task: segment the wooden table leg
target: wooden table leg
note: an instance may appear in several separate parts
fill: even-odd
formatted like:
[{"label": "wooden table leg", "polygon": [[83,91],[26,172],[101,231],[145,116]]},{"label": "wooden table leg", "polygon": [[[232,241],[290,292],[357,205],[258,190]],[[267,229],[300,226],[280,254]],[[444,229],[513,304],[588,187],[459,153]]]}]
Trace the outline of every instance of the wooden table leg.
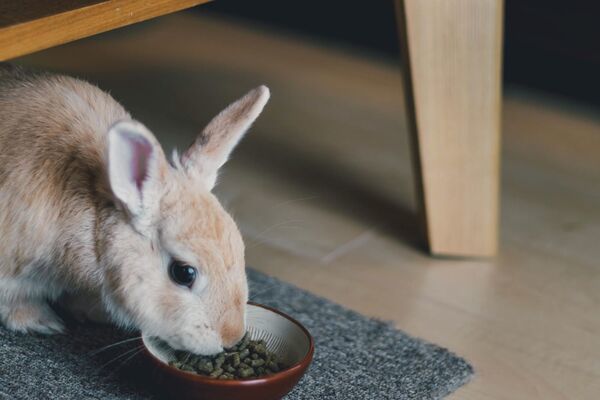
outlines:
[{"label": "wooden table leg", "polygon": [[503,0],[396,0],[400,37],[404,50],[408,100],[412,128],[417,181],[430,250],[434,254],[460,256],[489,256],[496,253],[498,238],[501,79]]}]

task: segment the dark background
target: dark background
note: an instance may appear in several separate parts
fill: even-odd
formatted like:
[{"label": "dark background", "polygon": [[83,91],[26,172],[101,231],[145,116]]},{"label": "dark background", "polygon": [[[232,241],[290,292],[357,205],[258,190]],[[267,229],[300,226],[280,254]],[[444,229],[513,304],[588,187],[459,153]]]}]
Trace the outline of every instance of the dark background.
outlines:
[{"label": "dark background", "polygon": [[[600,70],[600,8],[594,0],[572,0],[568,1],[542,0],[505,0],[505,13],[504,82],[510,84],[515,84],[599,106],[600,102],[598,74]],[[393,0],[308,0],[296,1],[274,0],[218,0],[197,8],[197,12],[208,12],[258,22],[325,42],[332,42],[385,57],[399,59],[399,53]]]}]

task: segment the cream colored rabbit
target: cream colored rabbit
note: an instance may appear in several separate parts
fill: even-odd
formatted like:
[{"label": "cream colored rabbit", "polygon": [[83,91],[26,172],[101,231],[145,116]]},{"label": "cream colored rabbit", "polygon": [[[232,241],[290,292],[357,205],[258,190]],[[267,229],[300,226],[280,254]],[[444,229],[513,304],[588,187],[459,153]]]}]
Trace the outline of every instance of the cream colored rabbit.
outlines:
[{"label": "cream colored rabbit", "polygon": [[[245,331],[245,306],[248,294],[244,260],[244,245],[237,226],[212,193],[218,169],[224,164],[233,148],[260,113],[269,98],[269,90],[263,86],[254,89],[216,116],[181,157],[175,154],[170,165],[156,139],[143,125],[136,121],[110,96],[89,83],[63,76],[26,73],[17,68],[0,65],[0,320],[9,329],[26,332],[52,333],[63,331],[63,324],[47,303],[65,295],[77,298],[81,293],[95,293],[98,304],[117,325],[140,329],[143,333],[161,337],[173,347],[203,354],[216,353],[238,341]],[[81,299],[80,307],[89,301]]]}]

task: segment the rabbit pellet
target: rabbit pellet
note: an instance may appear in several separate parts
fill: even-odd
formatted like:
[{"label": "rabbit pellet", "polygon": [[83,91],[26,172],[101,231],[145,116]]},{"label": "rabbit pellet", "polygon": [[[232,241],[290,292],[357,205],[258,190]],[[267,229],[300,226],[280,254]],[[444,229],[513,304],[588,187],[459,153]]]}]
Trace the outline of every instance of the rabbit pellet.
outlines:
[{"label": "rabbit pellet", "polygon": [[263,340],[257,341],[250,340],[249,336],[246,334],[242,340],[234,347],[227,349],[223,352],[213,356],[199,356],[184,352],[176,352],[176,360],[172,361],[168,364],[181,370],[195,373],[217,379],[228,380],[259,377],[269,375],[279,371],[283,368],[282,364],[277,360],[277,356],[273,353],[267,350],[266,344]]}]

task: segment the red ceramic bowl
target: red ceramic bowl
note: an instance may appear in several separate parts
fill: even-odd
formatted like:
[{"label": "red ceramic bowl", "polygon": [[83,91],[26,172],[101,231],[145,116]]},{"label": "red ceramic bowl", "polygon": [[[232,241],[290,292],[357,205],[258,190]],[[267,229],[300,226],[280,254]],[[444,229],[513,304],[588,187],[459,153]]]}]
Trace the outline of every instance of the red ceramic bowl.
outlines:
[{"label": "red ceramic bowl", "polygon": [[305,373],[313,358],[314,348],[313,338],[301,324],[289,316],[275,309],[249,302],[247,309],[247,328],[252,340],[265,340],[269,350],[276,353],[284,364],[291,367],[266,377],[234,380],[219,380],[179,370],[167,364],[173,357],[173,351],[167,348],[159,341],[150,337],[143,337],[145,353],[150,362],[150,371],[154,387],[166,398],[180,400],[279,400],[291,390]]}]

